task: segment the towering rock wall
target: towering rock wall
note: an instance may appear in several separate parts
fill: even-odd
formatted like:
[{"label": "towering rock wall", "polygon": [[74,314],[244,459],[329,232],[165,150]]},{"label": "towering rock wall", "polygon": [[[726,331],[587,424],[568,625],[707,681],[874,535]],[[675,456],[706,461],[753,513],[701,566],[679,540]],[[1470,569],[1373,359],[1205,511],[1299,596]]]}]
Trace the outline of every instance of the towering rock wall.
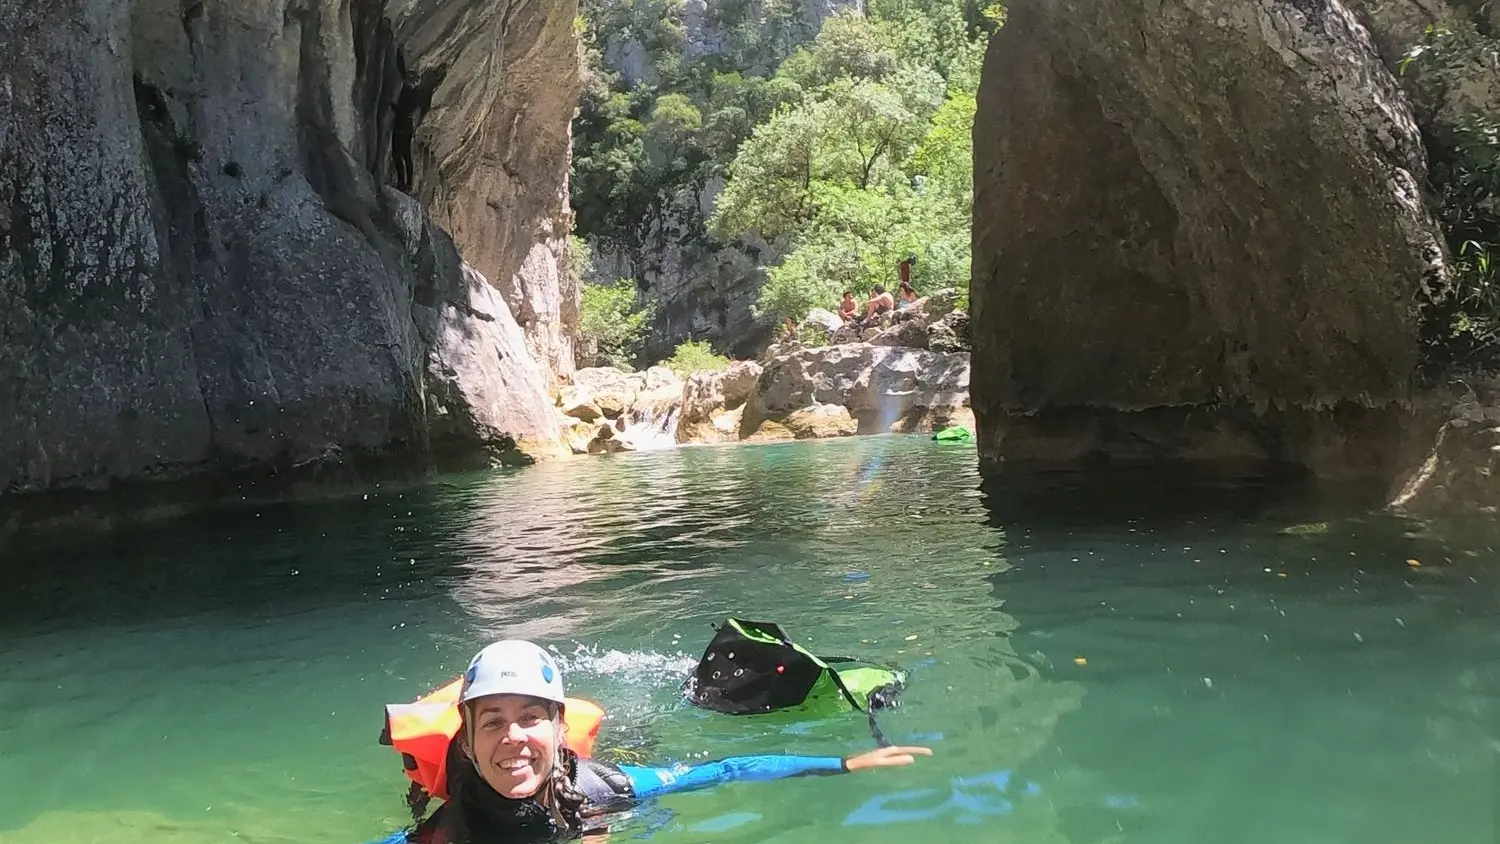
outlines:
[{"label": "towering rock wall", "polygon": [[1426,159],[1409,105],[1356,14],[1335,0],[1154,0],[1150,2],[1015,0],[987,56],[976,121],[973,301],[974,369],[972,393],[984,457],[1073,461],[1092,455],[1157,459],[1267,458],[1289,460],[1332,472],[1369,468],[1386,458],[1418,359],[1417,303],[1422,284],[1440,284],[1445,267],[1438,232],[1421,199]]},{"label": "towering rock wall", "polygon": [[466,260],[500,288],[535,357],[551,377],[573,371],[573,337],[577,324],[578,291],[571,288],[566,266],[566,241],[572,225],[568,179],[571,157],[571,122],[578,99],[577,41],[573,29],[577,0],[507,0],[487,3],[459,0],[404,0],[391,9],[402,45],[414,55],[418,78],[439,79],[431,111],[418,128],[419,163],[419,194],[440,224],[452,232]]},{"label": "towering rock wall", "polygon": [[[576,76],[571,2],[447,0],[0,0],[0,407],[0,493],[103,487],[121,481],[295,464],[356,454],[420,453],[435,448],[551,451],[560,445],[547,396],[551,371],[571,365],[566,333],[573,307],[556,280],[566,213],[567,138]],[[420,206],[387,182],[420,197]]]}]

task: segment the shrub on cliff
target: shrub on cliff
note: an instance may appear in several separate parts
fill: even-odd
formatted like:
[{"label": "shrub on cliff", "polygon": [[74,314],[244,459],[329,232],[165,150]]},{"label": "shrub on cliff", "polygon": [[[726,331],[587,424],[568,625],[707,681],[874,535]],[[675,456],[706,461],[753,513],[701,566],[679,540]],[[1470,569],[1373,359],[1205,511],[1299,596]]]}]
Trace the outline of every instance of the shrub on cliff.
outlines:
[{"label": "shrub on cliff", "polygon": [[690,340],[677,345],[672,356],[659,363],[668,368],[684,379],[696,372],[711,372],[726,369],[730,363],[729,359],[714,352],[709,342]]}]

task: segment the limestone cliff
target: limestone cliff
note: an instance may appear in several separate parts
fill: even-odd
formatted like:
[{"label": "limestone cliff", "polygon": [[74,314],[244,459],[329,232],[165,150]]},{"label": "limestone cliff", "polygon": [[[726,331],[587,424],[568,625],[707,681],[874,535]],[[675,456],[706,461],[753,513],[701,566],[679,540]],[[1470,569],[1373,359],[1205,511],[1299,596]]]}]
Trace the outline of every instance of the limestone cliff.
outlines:
[{"label": "limestone cliff", "polygon": [[391,10],[400,43],[416,57],[411,61],[418,78],[440,79],[430,112],[417,129],[419,195],[441,225],[451,231],[466,260],[498,286],[535,355],[550,377],[572,372],[578,296],[565,272],[566,240],[572,225],[568,179],[571,156],[571,123],[578,95],[577,41],[572,29],[577,0],[404,0]]},{"label": "limestone cliff", "polygon": [[974,404],[984,457],[1074,460],[1091,455],[1208,460],[1225,457],[1288,459],[1323,471],[1388,470],[1389,451],[1418,358],[1416,302],[1423,285],[1441,283],[1445,265],[1438,232],[1421,199],[1426,160],[1411,109],[1364,26],[1347,7],[1333,0],[1156,0],[1145,3],[1014,0],[986,59],[974,135],[976,160],[973,256]]},{"label": "limestone cliff", "polygon": [[655,319],[645,357],[652,360],[669,356],[678,343],[689,338],[712,338],[726,351],[737,356],[750,356],[763,346],[770,330],[755,319],[752,309],[765,278],[763,267],[780,259],[781,251],[751,234],[739,245],[719,246],[703,232],[703,221],[710,215],[722,178],[716,178],[704,191],[674,196],[640,224],[637,244],[629,246],[596,239],[590,243],[594,251],[596,275],[602,279],[632,278],[643,289],[646,299],[654,304]]},{"label": "limestone cliff", "polygon": [[[567,367],[568,296],[557,287],[557,244],[566,231],[567,139],[575,67],[571,2],[446,0],[0,0],[0,407],[0,489],[11,494],[351,457],[487,447],[544,451],[559,447],[548,399],[549,366]],[[500,293],[520,312],[519,327]],[[386,184],[420,197],[422,207]]]}]

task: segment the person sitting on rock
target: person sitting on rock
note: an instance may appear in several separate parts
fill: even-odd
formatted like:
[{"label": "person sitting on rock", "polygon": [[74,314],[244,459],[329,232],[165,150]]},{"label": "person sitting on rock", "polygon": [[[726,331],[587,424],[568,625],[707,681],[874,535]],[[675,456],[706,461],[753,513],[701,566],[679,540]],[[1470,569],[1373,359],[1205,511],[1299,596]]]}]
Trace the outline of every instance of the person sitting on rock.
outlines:
[{"label": "person sitting on rock", "polygon": [[916,301],[918,297],[913,288],[909,282],[903,281],[900,286],[900,301],[896,308],[904,308],[910,305]]},{"label": "person sitting on rock", "polygon": [[877,284],[873,288],[874,296],[865,303],[866,311],[862,324],[867,324],[884,312],[894,310],[895,306],[894,300],[890,293],[881,285]]},{"label": "person sitting on rock", "polygon": [[856,318],[858,311],[858,304],[850,290],[844,290],[843,295],[838,316],[847,324]]}]

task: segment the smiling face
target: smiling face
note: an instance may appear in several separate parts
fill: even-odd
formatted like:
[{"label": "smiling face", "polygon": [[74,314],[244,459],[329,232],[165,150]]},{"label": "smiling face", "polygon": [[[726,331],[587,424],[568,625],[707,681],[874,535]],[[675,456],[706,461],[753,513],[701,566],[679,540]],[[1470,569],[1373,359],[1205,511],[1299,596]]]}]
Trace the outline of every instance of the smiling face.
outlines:
[{"label": "smiling face", "polygon": [[548,780],[564,738],[564,729],[559,712],[554,704],[526,696],[502,694],[483,697],[472,702],[469,709],[470,723],[465,750],[487,784],[502,796],[514,799],[533,797]]}]

